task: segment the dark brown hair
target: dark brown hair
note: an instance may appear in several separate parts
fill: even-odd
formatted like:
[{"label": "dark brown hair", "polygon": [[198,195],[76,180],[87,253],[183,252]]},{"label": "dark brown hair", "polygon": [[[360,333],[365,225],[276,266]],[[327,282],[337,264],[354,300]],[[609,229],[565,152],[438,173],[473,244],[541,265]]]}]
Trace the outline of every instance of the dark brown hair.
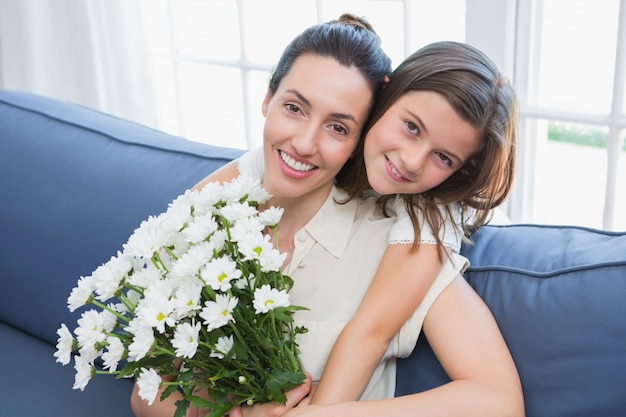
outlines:
[{"label": "dark brown hair", "polygon": [[[419,245],[420,228],[417,213],[422,211],[441,249],[440,231],[446,220],[438,207],[439,203],[447,206],[447,215],[451,215],[449,204],[460,203],[462,220],[460,233],[466,237],[488,222],[493,209],[504,201],[511,191],[515,169],[518,120],[518,108],[516,94],[510,83],[502,76],[494,63],[482,52],[467,44],[456,42],[437,42],[420,49],[403,61],[392,74],[389,82],[377,97],[371,116],[362,132],[365,138],[368,131],[399,98],[411,91],[431,91],[442,95],[462,118],[474,127],[479,135],[481,147],[463,166],[441,184],[423,193],[401,195],[413,223],[416,238],[413,249]],[[345,189],[353,199],[369,187],[363,155],[364,140],[361,140],[354,155],[337,175],[337,185]],[[395,196],[381,196],[379,202],[385,209],[389,200]]]},{"label": "dark brown hair", "polygon": [[381,48],[380,39],[369,22],[362,18],[347,13],[342,15],[337,19],[310,27],[297,36],[285,49],[273,71],[269,84],[269,91],[272,95],[277,91],[279,84],[291,68],[295,60],[300,56],[307,53],[331,58],[343,65],[356,67],[368,81],[374,95],[380,90],[386,77],[391,73],[391,60]]}]

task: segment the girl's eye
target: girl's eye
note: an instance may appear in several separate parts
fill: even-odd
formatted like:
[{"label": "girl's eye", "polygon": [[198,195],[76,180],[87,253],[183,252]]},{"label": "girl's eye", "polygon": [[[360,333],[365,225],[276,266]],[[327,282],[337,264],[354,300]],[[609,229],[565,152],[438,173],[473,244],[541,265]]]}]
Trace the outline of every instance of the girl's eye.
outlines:
[{"label": "girl's eye", "polygon": [[436,153],[436,154],[439,159],[444,163],[449,166],[452,164],[452,160],[444,154],[439,152]]},{"label": "girl's eye", "polygon": [[407,121],[406,124],[408,130],[413,134],[417,136],[420,133],[419,128],[416,124],[410,121]]}]

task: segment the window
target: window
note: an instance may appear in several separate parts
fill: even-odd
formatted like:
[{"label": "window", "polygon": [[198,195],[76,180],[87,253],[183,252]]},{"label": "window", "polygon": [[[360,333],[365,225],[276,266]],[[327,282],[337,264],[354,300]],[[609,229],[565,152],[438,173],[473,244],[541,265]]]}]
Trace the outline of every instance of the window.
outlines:
[{"label": "window", "polygon": [[534,0],[519,3],[517,17],[518,24],[515,81],[520,96],[522,123],[521,145],[523,162],[522,183],[520,198],[525,203],[517,206],[519,220],[539,223],[583,225],[598,228],[626,230],[626,194],[626,176],[623,171],[626,160],[626,144],[624,140],[626,121],[624,112],[626,65],[626,22],[625,1],[605,0],[598,2],[579,0]]}]

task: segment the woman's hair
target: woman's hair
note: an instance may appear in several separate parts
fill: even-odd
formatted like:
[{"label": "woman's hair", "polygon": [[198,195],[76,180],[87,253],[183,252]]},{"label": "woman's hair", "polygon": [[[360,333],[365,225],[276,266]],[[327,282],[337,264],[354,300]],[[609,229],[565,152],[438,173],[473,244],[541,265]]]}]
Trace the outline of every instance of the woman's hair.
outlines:
[{"label": "woman's hair", "polygon": [[382,49],[379,37],[367,21],[351,14],[343,14],[338,19],[310,27],[300,34],[287,46],[274,69],[269,82],[269,93],[274,94],[283,78],[289,71],[297,58],[304,54],[313,54],[334,59],[341,64],[348,67],[353,66],[358,69],[368,82],[375,97],[382,86],[385,79],[391,72],[391,60]]},{"label": "woman's hair", "polygon": [[[422,211],[440,245],[439,234],[445,219],[436,204],[447,204],[447,215],[451,215],[449,203],[459,203],[461,207],[462,223],[460,232],[465,238],[489,221],[493,209],[504,201],[511,191],[515,171],[518,118],[517,96],[508,80],[503,78],[495,64],[481,51],[462,42],[435,42],[420,49],[404,60],[392,74],[389,82],[380,93],[375,103],[371,116],[362,132],[363,136],[400,97],[411,91],[430,91],[443,95],[457,114],[477,130],[481,146],[461,168],[438,186],[419,194],[401,194],[413,223],[416,237],[414,248],[419,244],[418,210]],[[355,157],[349,160],[337,177],[337,184],[348,191],[352,199],[369,187],[363,156],[364,141],[361,140],[355,152]],[[382,196],[379,202],[385,207],[387,202],[392,196]]]}]

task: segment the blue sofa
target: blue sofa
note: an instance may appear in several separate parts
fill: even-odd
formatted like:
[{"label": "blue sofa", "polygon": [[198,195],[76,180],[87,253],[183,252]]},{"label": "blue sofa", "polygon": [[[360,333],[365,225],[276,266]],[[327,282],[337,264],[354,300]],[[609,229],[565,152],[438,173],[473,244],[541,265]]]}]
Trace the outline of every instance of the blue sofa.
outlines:
[{"label": "blue sofa", "polygon": [[[56,330],[62,322],[72,326],[78,317],[66,309],[66,299],[79,276],[86,275],[111,257],[145,217],[162,212],[173,198],[218,167],[241,154],[241,150],[210,146],[188,141],[76,105],[23,92],[5,90],[0,92],[0,349],[4,371],[0,383],[0,416],[130,416],[129,399],[132,381],[97,375],[82,392],[73,390],[74,368],[55,363]],[[571,227],[515,225],[511,226],[486,226],[475,237],[475,245],[462,248],[473,264],[466,278],[491,307],[515,358],[522,379],[528,416],[606,417],[626,415],[626,234]],[[397,395],[418,392],[448,380],[425,340],[420,340],[412,356],[399,362]]]}]

